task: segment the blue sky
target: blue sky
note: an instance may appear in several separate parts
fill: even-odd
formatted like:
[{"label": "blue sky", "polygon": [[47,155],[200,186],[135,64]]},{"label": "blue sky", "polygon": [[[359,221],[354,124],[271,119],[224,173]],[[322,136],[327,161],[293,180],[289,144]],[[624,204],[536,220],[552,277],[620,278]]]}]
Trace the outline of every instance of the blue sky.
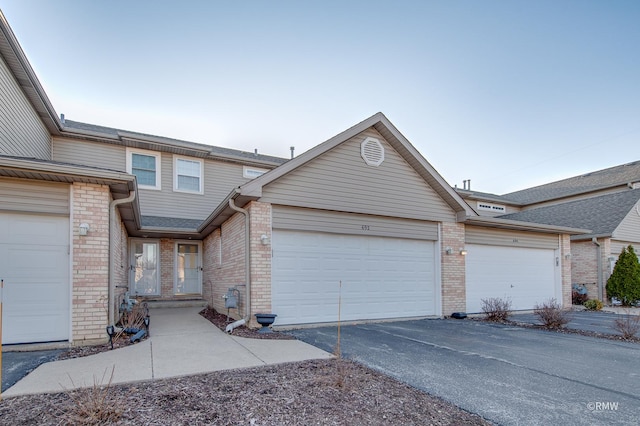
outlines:
[{"label": "blue sky", "polygon": [[452,186],[470,178],[472,189],[500,194],[640,159],[640,0],[436,1],[166,1],[0,0],[0,5],[58,113],[69,119],[216,145],[287,157],[292,144],[299,154],[381,110]]}]

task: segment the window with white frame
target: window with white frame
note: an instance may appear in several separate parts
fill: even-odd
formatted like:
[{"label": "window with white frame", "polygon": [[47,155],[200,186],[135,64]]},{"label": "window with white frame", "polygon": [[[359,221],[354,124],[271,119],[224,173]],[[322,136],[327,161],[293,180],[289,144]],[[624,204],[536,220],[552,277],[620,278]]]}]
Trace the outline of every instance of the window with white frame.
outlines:
[{"label": "window with white frame", "polygon": [[203,193],[203,164],[202,160],[192,159],[174,156],[174,190],[182,192]]},{"label": "window with white frame", "polygon": [[136,176],[137,181],[139,188],[161,190],[161,153],[152,151],[127,148],[126,164],[127,172]]}]

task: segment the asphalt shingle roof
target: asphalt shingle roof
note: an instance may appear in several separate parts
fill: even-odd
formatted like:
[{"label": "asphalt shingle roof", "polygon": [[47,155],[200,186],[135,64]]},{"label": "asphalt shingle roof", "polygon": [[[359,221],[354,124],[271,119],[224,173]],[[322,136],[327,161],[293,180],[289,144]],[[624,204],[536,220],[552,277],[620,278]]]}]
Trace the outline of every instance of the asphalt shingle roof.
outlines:
[{"label": "asphalt shingle roof", "polygon": [[142,227],[155,228],[163,228],[176,229],[193,230],[197,229],[202,222],[202,220],[194,219],[174,218],[170,217],[148,216],[141,216],[141,222]]},{"label": "asphalt shingle roof", "polygon": [[502,195],[505,198],[523,204],[532,204],[545,201],[584,193],[604,188],[626,184],[640,181],[640,160],[635,162],[613,167],[550,183]]},{"label": "asphalt shingle roof", "polygon": [[516,213],[498,216],[502,218],[537,223],[587,229],[591,230],[593,235],[610,235],[618,226],[640,198],[640,188],[606,195],[549,206],[531,209]]}]

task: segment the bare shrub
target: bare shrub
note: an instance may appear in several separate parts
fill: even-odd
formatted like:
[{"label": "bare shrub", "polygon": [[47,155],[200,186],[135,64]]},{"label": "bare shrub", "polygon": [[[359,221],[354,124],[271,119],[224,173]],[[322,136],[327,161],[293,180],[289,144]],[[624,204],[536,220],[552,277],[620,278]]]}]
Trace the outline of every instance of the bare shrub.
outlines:
[{"label": "bare shrub", "polygon": [[[124,407],[126,403],[126,395],[118,395],[112,386],[115,366],[113,366],[107,383],[103,385],[107,371],[104,372],[101,380],[99,382],[94,376],[94,383],[92,387],[88,388],[83,388],[66,392],[69,397],[73,402],[73,406],[65,413],[65,417],[69,424],[84,425],[103,425],[116,423],[121,418]],[[75,386],[72,379],[72,385]]]},{"label": "bare shrub", "polygon": [[114,338],[116,340],[123,337],[127,330],[137,329],[139,330],[145,328],[145,319],[149,314],[148,304],[144,302],[133,304],[130,312],[126,311],[123,312],[119,322],[121,326],[121,329],[117,329]]},{"label": "bare shrub", "polygon": [[633,315],[627,310],[625,315],[621,316],[621,318],[617,318],[614,322],[614,329],[620,333],[624,339],[630,339],[634,337],[640,330],[640,315]]},{"label": "bare shrub", "polygon": [[534,307],[534,313],[540,320],[545,328],[554,329],[559,329],[571,321],[571,311],[563,309],[561,305],[553,298],[540,304],[536,304]]},{"label": "bare shrub", "polygon": [[481,299],[482,304],[481,309],[485,315],[485,319],[489,321],[497,322],[501,322],[506,321],[511,314],[511,300],[507,298],[488,298],[486,299]]},{"label": "bare shrub", "polygon": [[599,311],[603,308],[603,304],[600,300],[596,299],[590,299],[583,303],[583,305],[587,310],[594,311]]}]

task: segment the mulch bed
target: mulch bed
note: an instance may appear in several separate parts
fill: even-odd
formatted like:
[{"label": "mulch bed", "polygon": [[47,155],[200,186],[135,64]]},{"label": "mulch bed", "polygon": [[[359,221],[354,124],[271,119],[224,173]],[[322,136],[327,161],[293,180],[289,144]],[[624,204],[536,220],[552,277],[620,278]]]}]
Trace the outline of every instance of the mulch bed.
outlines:
[{"label": "mulch bed", "polygon": [[106,386],[69,392],[8,398],[0,402],[0,419],[7,424],[18,425],[99,424],[139,425],[351,425],[357,424],[380,425],[487,425],[491,424],[480,417],[462,410],[447,402],[411,387],[382,374],[347,360],[333,359],[284,364],[131,384]]},{"label": "mulch bed", "polygon": [[[252,329],[245,326],[241,326],[236,328],[232,331],[232,335],[240,337],[259,339],[272,339],[291,340],[296,339],[292,336],[282,332],[274,331],[270,333],[258,333],[258,329]],[[199,313],[223,331],[225,331],[227,325],[234,321],[233,319],[227,320],[227,315],[219,313],[213,309],[208,307]]]}]

